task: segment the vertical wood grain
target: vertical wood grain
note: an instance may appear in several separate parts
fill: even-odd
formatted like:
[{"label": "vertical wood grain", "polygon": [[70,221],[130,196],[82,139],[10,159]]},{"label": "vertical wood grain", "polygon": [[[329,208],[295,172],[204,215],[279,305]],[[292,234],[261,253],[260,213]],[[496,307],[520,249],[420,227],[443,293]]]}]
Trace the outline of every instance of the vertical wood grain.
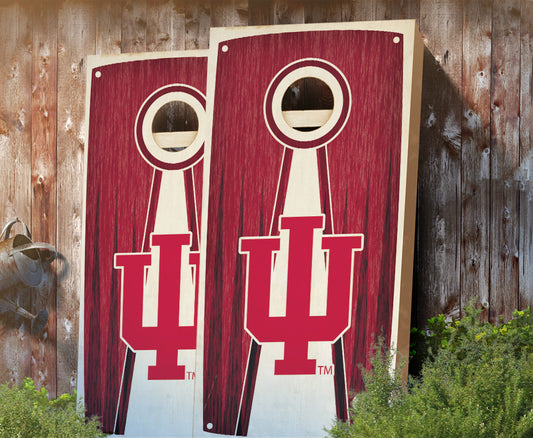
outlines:
[{"label": "vertical wood grain", "polygon": [[[317,2],[312,2],[300,0],[249,0],[248,4],[249,10],[249,25],[293,24],[305,23],[306,9],[313,9]],[[329,10],[331,16],[331,10],[335,8],[335,3],[320,2],[324,4],[326,10]]]},{"label": "vertical wood grain", "polygon": [[[56,246],[57,208],[56,179],[56,119],[57,81],[57,8],[39,4],[33,12],[33,87],[31,121],[32,119],[32,189],[33,193],[32,212],[32,222],[33,240],[50,243]],[[32,376],[37,387],[46,387],[52,397],[56,397],[56,285],[55,272],[46,265],[44,278],[41,285],[35,292],[33,303],[33,314],[47,308],[49,315],[47,327],[41,336],[32,336]]]},{"label": "vertical wood grain", "polygon": [[274,23],[274,0],[248,0],[248,25],[269,25]]},{"label": "vertical wood grain", "polygon": [[341,9],[342,17],[342,21],[358,21],[379,20],[402,19],[419,19],[419,14],[420,4],[419,0],[342,0],[342,5]]},{"label": "vertical wood grain", "polygon": [[372,0],[368,1],[364,0],[343,0],[342,7],[342,11],[343,21],[363,21],[372,19],[372,7],[374,2]]},{"label": "vertical wood grain", "polygon": [[211,27],[234,26],[246,26],[248,23],[248,0],[211,0]]},{"label": "vertical wood grain", "polygon": [[461,264],[461,307],[466,306],[472,298],[486,307],[489,303],[489,277],[490,268],[489,261],[490,247],[489,232],[490,218],[488,214],[490,210],[490,116],[491,51],[492,5],[491,0],[473,1],[469,0],[464,2],[463,21],[463,78],[462,85],[463,103],[462,126],[462,231]]},{"label": "vertical wood grain", "polygon": [[183,1],[165,0],[167,1],[152,1],[148,3],[147,10],[146,45],[147,51],[160,51],[181,50],[185,50],[185,6]]},{"label": "vertical wood grain", "polygon": [[389,6],[390,10],[389,14],[391,19],[418,19],[420,11],[420,4],[419,0],[389,0]]},{"label": "vertical wood grain", "polygon": [[[0,31],[2,35],[2,41],[0,45],[0,82],[2,86],[0,97],[0,224],[4,226],[8,219],[17,216],[29,226],[31,225],[31,92],[32,49],[31,11],[14,2],[0,7]],[[0,381],[20,385],[25,377],[31,376],[31,338],[29,322],[0,307]],[[28,308],[33,290],[26,289],[20,291],[1,291],[3,297],[7,297],[17,300],[17,292],[19,298],[18,303]],[[12,232],[23,232],[18,226]]]},{"label": "vertical wood grain", "polygon": [[342,21],[342,0],[331,0],[327,2],[320,0],[307,0],[305,3],[305,23],[326,22],[338,22]]},{"label": "vertical wood grain", "polygon": [[[320,0],[305,1],[305,14],[304,18],[306,23],[335,22],[340,22],[342,17],[342,4],[340,0],[334,0],[330,2],[324,2]],[[329,98],[324,99],[324,91],[317,83],[304,80],[300,86],[300,95],[307,97],[307,104],[323,101],[328,101]]]},{"label": "vertical wood grain", "polygon": [[121,53],[121,41],[122,9],[121,2],[101,2],[95,10],[95,22],[96,46],[95,53],[100,55],[103,54],[112,54]]},{"label": "vertical wood grain", "polygon": [[274,20],[274,24],[295,24],[304,23],[305,19],[305,0],[274,0],[273,5]]},{"label": "vertical wood grain", "polygon": [[343,0],[342,5],[342,9],[343,21],[366,21],[390,19],[389,0]]},{"label": "vertical wood grain", "polygon": [[84,148],[86,144],[85,133],[85,111],[86,55],[95,53],[95,27],[94,4],[78,0],[63,2],[58,11],[58,70],[57,121],[57,194],[58,209],[57,222],[57,247],[62,255],[63,266],[59,265],[57,296],[57,366],[58,380],[57,389],[59,393],[72,392],[77,387],[77,353],[79,326],[79,304],[82,268],[81,263],[82,216]]},{"label": "vertical wood grain", "polygon": [[491,229],[490,274],[491,290],[489,314],[492,321],[501,314],[508,319],[518,304],[517,297],[518,293],[519,209],[519,199],[518,184],[513,175],[518,168],[520,160],[519,141],[520,81],[520,0],[508,0],[504,2],[493,2],[492,58],[492,89],[491,104],[492,110],[491,133]]},{"label": "vertical wood grain", "polygon": [[462,101],[460,93],[462,74],[462,31],[463,17],[461,0],[420,0],[420,29],[426,40],[423,75],[418,193],[418,229],[415,266],[415,292],[417,296],[417,322],[423,325],[429,317],[442,313],[459,316],[460,308],[461,229],[460,225],[461,209],[461,127]]},{"label": "vertical wood grain", "polygon": [[122,34],[121,38],[122,42],[122,53],[132,53],[143,52],[147,50],[146,42],[147,20],[147,4],[146,0],[129,0],[124,3],[122,11]]},{"label": "vertical wood grain", "polygon": [[185,49],[208,49],[209,45],[209,40],[211,17],[210,0],[199,0],[193,3],[186,1],[185,8]]},{"label": "vertical wood grain", "polygon": [[519,258],[520,262],[519,273],[519,302],[517,306],[521,309],[533,306],[533,180],[533,151],[532,136],[533,114],[532,108],[533,104],[533,2],[528,0],[521,0],[521,46],[520,51],[521,55],[520,80],[520,165],[521,171],[519,176],[520,210],[520,217]]}]

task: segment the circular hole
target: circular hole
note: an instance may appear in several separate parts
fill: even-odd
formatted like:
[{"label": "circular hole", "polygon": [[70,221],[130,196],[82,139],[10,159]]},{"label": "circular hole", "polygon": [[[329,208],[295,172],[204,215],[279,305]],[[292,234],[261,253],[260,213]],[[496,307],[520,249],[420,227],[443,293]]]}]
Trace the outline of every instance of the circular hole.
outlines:
[{"label": "circular hole", "polygon": [[101,71],[96,71],[95,73],[95,77],[98,78],[100,78],[102,74]]},{"label": "circular hole", "polygon": [[228,52],[229,48],[227,45],[223,45],[221,48],[222,51],[224,52]]},{"label": "circular hole", "polygon": [[214,429],[212,428],[214,427],[212,423],[207,423],[206,427],[207,427],[208,430]]},{"label": "circular hole", "polygon": [[326,83],[319,79],[314,77],[304,77],[297,80],[290,85],[285,92],[282,99],[282,114],[285,121],[290,127],[299,131],[306,132],[313,131],[324,125],[330,118],[333,110],[334,104],[333,94],[330,88]]},{"label": "circular hole", "polygon": [[172,101],[163,105],[156,113],[153,119],[152,126],[152,133],[154,140],[158,146],[166,151],[173,152],[177,152],[186,148],[192,144],[196,137],[198,132],[198,118],[196,113],[190,105],[181,101]]},{"label": "circular hole", "polygon": [[393,38],[393,42],[396,44],[400,42],[400,38],[397,36]]},{"label": "circular hole", "polygon": [[264,101],[264,115],[266,124],[273,137],[285,146],[298,149],[318,148],[329,142],[339,134],[347,121],[351,106],[351,98],[350,89],[345,77],[337,67],[326,61],[313,58],[306,58],[288,64],[274,76],[266,91]]},{"label": "circular hole", "polygon": [[195,88],[181,84],[171,84],[154,91],[144,102],[138,112],[135,124],[135,138],[138,151],[147,162],[154,167],[161,170],[173,170],[189,168],[201,159],[203,155],[203,147],[206,131],[205,96]]}]

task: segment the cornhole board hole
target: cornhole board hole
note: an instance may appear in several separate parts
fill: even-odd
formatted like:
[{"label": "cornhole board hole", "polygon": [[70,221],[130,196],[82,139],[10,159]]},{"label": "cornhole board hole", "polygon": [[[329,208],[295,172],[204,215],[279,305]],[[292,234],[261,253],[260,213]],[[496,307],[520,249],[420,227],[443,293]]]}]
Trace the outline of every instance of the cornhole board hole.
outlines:
[{"label": "cornhole board hole", "polygon": [[88,144],[86,156],[86,189],[84,219],[84,269],[80,347],[80,393],[89,414],[102,418],[104,432],[134,436],[161,436],[190,437],[192,433],[199,261],[199,227],[203,165],[203,148],[207,127],[205,108],[207,60],[205,51],[178,52],[89,58],[88,79]]},{"label": "cornhole board hole", "polygon": [[358,363],[368,367],[372,349],[379,336],[399,349],[399,356],[406,359],[408,354],[423,44],[413,21],[395,21],[212,29],[208,73],[208,116],[212,122],[211,138],[206,143],[205,167],[209,169],[208,183],[204,182],[202,255],[206,258],[200,302],[205,311],[201,384],[203,405],[203,431],[217,434],[283,437],[322,437],[335,417],[347,420],[350,397],[363,386]]}]

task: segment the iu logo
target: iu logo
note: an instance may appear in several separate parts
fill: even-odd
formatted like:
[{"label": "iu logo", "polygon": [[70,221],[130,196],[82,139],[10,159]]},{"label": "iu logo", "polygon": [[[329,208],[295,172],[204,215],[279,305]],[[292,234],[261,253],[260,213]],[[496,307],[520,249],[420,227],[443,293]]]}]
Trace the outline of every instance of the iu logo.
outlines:
[{"label": "iu logo", "polygon": [[115,254],[115,269],[122,269],[122,301],[121,338],[134,350],[156,350],[156,365],[148,367],[148,380],[185,380],[185,366],[178,365],[178,350],[196,349],[197,304],[198,296],[198,275],[199,253],[190,251],[188,265],[192,270],[189,280],[194,278],[194,325],[180,325],[180,297],[183,284],[187,276],[182,275],[182,249],[190,247],[191,233],[185,234],[151,234],[151,248],[159,247],[157,326],[143,326],[143,299],[148,268],[152,263],[153,253],[139,253]]},{"label": "iu logo", "polygon": [[[324,230],[324,215],[296,217],[280,216],[280,231],[288,230],[288,253],[286,307],[285,316],[270,316],[269,311],[271,296],[272,273],[275,263],[274,254],[280,251],[281,237],[241,237],[239,243],[239,252],[247,255],[247,278],[245,316],[245,329],[258,343],[277,342],[284,342],[284,358],[275,362],[275,375],[316,374],[316,360],[308,358],[309,342],[321,341],[333,343],[350,327],[353,268],[353,252],[363,250],[364,235],[360,234],[326,235],[321,237],[320,247],[324,257],[322,266],[313,266],[313,247],[315,230]],[[327,273],[327,298],[325,315],[310,315],[313,269],[325,269]]]}]

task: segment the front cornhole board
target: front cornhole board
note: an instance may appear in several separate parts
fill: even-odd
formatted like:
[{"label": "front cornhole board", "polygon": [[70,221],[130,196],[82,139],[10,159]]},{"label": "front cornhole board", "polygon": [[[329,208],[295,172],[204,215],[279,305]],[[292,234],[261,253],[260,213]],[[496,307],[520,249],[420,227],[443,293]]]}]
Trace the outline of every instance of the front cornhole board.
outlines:
[{"label": "front cornhole board", "polygon": [[[400,360],[408,358],[413,257],[423,45],[414,20],[400,21],[276,26],[211,29],[207,115],[213,124],[204,157],[209,176],[204,181],[203,194],[199,312],[206,319],[199,326],[198,352],[204,356],[197,361],[196,408],[196,425],[206,433],[250,436],[321,437],[335,416],[346,420],[350,395],[363,387],[358,363],[368,366],[372,348],[380,336],[398,349]],[[312,77],[325,83],[333,96],[332,108],[294,108],[288,113],[282,107],[285,91],[297,80]]]},{"label": "front cornhole board", "polygon": [[[163,436],[190,437],[192,433],[197,310],[199,227],[203,165],[203,143],[207,130],[205,105],[207,51],[89,56],[87,88],[87,146],[85,158],[85,192],[83,222],[83,249],[84,275],[82,281],[79,356],[78,391],[90,415],[96,415],[102,420],[104,432],[130,436]],[[197,118],[197,126],[179,133],[160,133],[154,124],[172,124],[175,113],[183,110],[185,104],[192,108]],[[134,284],[127,281],[138,272],[142,273],[140,281]],[[154,122],[159,110],[163,111],[163,122]],[[133,266],[140,263],[142,268],[134,273]],[[161,278],[172,287],[163,287]],[[181,277],[171,276],[171,272],[181,273]]]}]

